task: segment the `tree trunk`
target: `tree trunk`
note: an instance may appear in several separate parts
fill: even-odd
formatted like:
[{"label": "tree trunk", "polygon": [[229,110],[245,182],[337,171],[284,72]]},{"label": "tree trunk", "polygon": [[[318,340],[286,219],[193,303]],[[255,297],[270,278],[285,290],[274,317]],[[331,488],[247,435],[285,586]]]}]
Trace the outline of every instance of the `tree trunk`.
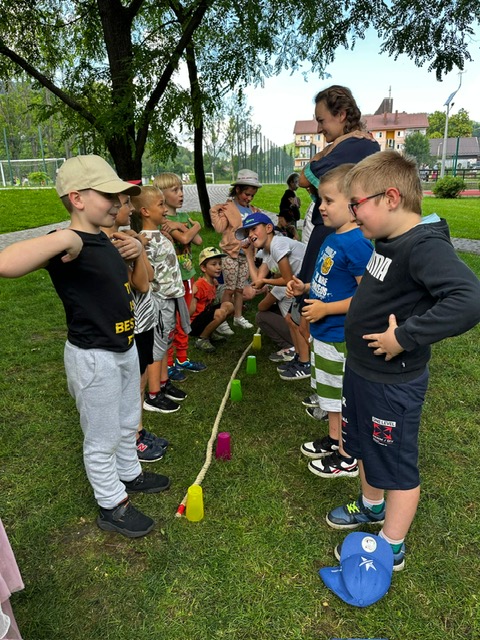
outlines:
[{"label": "tree trunk", "polygon": [[203,134],[204,124],[202,106],[202,97],[199,82],[194,47],[192,42],[186,46],[186,58],[190,84],[190,89],[191,101],[194,125],[194,168],[198,193],[202,215],[206,228],[213,228],[210,217],[210,203],[206,183],[203,159]]},{"label": "tree trunk", "polygon": [[200,122],[195,124],[194,131],[194,168],[198,194],[204,225],[208,228],[213,228],[210,216],[210,202],[206,182],[203,160],[203,118]]}]

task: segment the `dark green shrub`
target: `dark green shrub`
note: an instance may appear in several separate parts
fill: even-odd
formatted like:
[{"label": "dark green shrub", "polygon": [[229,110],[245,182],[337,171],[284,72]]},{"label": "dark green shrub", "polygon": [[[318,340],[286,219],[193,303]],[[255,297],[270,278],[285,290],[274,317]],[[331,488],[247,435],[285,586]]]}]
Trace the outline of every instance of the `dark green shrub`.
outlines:
[{"label": "dark green shrub", "polygon": [[432,190],[436,198],[457,198],[461,192],[467,187],[463,179],[459,177],[446,176],[437,180]]},{"label": "dark green shrub", "polygon": [[34,186],[45,185],[49,183],[49,178],[48,174],[42,171],[35,171],[28,174],[28,179],[30,184]]}]

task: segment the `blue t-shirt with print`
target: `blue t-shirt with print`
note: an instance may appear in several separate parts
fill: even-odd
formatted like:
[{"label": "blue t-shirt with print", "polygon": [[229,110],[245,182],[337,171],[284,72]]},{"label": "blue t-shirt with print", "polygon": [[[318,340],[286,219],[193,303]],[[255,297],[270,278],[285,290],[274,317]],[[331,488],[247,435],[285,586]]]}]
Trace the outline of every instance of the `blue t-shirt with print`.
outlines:
[{"label": "blue t-shirt with print", "polygon": [[[373,251],[373,244],[364,237],[360,229],[356,228],[344,233],[332,233],[324,241],[320,249],[311,283],[309,299],[318,299],[326,303],[347,299],[354,295],[358,285],[355,277],[362,276]],[[345,314],[329,315],[318,321],[310,324],[310,332],[313,338],[326,342],[343,342],[345,338],[344,333]]]}]

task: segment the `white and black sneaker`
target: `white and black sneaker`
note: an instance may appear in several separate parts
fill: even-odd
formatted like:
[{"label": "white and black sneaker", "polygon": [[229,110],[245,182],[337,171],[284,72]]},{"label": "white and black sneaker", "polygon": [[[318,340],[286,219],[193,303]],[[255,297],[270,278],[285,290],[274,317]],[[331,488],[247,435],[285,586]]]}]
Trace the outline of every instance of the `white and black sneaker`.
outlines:
[{"label": "white and black sneaker", "polygon": [[303,455],[312,459],[320,459],[331,454],[339,449],[339,443],[331,438],[329,435],[311,442],[306,442],[301,445],[301,451]]},{"label": "white and black sneaker", "polygon": [[289,381],[305,379],[311,377],[311,366],[310,362],[303,363],[298,360],[296,362],[295,360],[291,362],[289,367],[280,372],[280,379]]},{"label": "white and black sneaker", "polygon": [[318,406],[314,406],[316,407],[307,407],[306,410],[307,415],[312,418],[318,421],[323,420],[328,418],[328,412],[322,409]]},{"label": "white and black sneaker", "polygon": [[314,393],[307,397],[302,400],[302,404],[307,407],[311,408],[315,408],[319,406],[319,399],[318,395]]},{"label": "white and black sneaker", "polygon": [[182,401],[187,398],[187,393],[180,389],[174,386],[169,379],[163,388],[162,386],[162,390],[166,398],[167,398],[177,403]]},{"label": "white and black sneaker", "polygon": [[313,460],[308,463],[308,469],[314,474],[323,478],[357,477],[359,473],[357,461],[355,458],[349,458],[347,461],[337,450],[319,460]]},{"label": "white and black sneaker", "polygon": [[148,411],[155,412],[168,413],[172,413],[177,411],[181,408],[179,404],[166,397],[165,393],[162,391],[153,398],[150,398],[150,394],[146,393],[143,405],[143,408]]},{"label": "white and black sneaker", "polygon": [[292,359],[288,361],[284,361],[278,365],[276,369],[278,373],[282,373],[287,370],[291,367],[296,363],[298,362],[299,357],[297,353],[295,353]]},{"label": "white and black sneaker", "polygon": [[281,349],[276,352],[274,352],[268,356],[270,361],[275,362],[282,363],[289,362],[294,359],[295,351],[294,347],[289,348]]}]

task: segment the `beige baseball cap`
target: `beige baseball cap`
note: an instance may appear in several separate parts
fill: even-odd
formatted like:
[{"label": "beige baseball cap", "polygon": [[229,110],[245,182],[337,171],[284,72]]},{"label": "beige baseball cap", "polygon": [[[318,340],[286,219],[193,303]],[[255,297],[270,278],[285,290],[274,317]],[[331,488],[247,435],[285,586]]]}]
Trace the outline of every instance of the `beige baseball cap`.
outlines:
[{"label": "beige baseball cap", "polygon": [[138,195],[141,191],[140,187],[124,181],[120,179],[112,167],[101,157],[94,155],[81,155],[67,159],[57,172],[56,183],[56,190],[59,196],[61,197],[73,191],[92,189],[109,194],[122,193],[129,195]]},{"label": "beige baseball cap", "polygon": [[201,251],[199,255],[199,266],[208,259],[217,258],[221,258],[226,257],[226,254],[222,252],[216,247],[207,247]]}]

